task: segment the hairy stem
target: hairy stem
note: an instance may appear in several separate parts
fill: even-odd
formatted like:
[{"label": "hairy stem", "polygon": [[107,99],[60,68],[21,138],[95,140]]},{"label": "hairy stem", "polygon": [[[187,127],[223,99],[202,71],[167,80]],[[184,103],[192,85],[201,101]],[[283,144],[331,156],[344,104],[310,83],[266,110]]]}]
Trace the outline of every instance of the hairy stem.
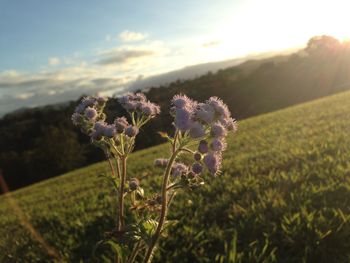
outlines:
[{"label": "hairy stem", "polygon": [[[156,231],[154,235],[146,253],[146,255],[143,262],[145,263],[149,263],[155,246],[159,238],[166,218],[167,210],[168,199],[167,196],[167,187],[171,169],[176,158],[181,149],[176,149],[178,150],[174,150],[166,168],[166,169],[163,180],[162,187],[162,202],[161,213]],[[175,145],[176,141],[174,141]]]},{"label": "hairy stem", "polygon": [[119,211],[118,216],[119,214],[118,226],[118,230],[121,231],[124,225],[124,193],[126,177],[126,158],[127,157],[123,156],[121,158],[121,177],[119,191],[119,205],[118,207]]}]

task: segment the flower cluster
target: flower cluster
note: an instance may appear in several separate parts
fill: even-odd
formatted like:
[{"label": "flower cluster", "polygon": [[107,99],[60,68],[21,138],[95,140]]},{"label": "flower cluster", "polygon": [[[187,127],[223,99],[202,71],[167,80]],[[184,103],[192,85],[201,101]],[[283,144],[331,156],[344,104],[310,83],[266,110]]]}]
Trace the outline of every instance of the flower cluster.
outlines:
[{"label": "flower cluster", "polygon": [[144,94],[140,93],[132,94],[134,93],[128,93],[118,98],[118,102],[123,106],[125,110],[132,113],[135,112],[140,115],[142,115],[150,117],[154,117],[160,113],[160,107],[157,105],[147,100]]},{"label": "flower cluster", "polygon": [[[139,132],[140,127],[146,123],[149,120],[159,114],[160,110],[159,106],[148,101],[143,93],[137,93],[135,94],[129,93],[118,98],[118,100],[121,104],[131,115],[132,122],[131,125],[125,117],[117,117],[112,124],[108,124],[106,121],[106,116],[103,112],[107,101],[107,98],[99,96],[93,97],[91,96],[83,98],[80,104],[76,108],[72,116],[73,124],[81,128],[82,132],[90,136],[93,143],[103,149],[108,153],[109,144],[116,146],[120,145],[120,141],[125,137],[124,141],[128,142],[128,138],[134,138]],[[129,143],[135,143],[133,141]],[[135,117],[135,112],[137,113]]]},{"label": "flower cluster", "polygon": [[226,137],[230,131],[235,132],[237,128],[235,120],[231,118],[231,114],[226,104],[224,104],[222,100],[216,97],[211,97],[204,103],[198,103],[183,95],[176,95],[172,100],[172,105],[171,112],[174,117],[174,124],[176,129],[186,134],[191,138],[195,140],[200,140],[199,142],[197,151],[194,155],[195,162],[192,166],[192,171],[196,174],[200,174],[203,169],[202,164],[205,165],[211,174],[216,175],[219,173],[222,159],[222,153],[226,148]]}]

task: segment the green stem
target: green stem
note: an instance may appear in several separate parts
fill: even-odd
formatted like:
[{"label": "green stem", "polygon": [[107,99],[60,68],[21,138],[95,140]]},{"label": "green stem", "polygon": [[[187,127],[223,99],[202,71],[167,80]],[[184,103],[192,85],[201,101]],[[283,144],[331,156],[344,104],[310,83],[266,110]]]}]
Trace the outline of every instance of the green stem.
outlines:
[{"label": "green stem", "polygon": [[118,230],[121,231],[124,225],[124,193],[126,177],[126,158],[127,157],[123,156],[121,158],[121,169],[121,177],[119,191],[119,211],[118,216],[119,214],[118,226]]},{"label": "green stem", "polygon": [[[149,263],[155,246],[159,238],[166,218],[168,201],[167,200],[167,187],[171,169],[176,158],[181,149],[176,149],[178,150],[174,150],[166,168],[166,169],[163,180],[162,187],[162,204],[161,213],[156,231],[153,237],[146,253],[146,255],[143,262],[145,263]],[[173,142],[176,143],[176,141]]]}]

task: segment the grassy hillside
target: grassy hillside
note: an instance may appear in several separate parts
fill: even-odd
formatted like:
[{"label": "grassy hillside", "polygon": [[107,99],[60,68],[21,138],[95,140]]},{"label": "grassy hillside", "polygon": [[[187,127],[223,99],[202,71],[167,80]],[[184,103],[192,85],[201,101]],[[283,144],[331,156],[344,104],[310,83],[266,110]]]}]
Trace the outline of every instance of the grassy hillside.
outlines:
[{"label": "grassy hillside", "polygon": [[[212,262],[216,261],[228,262],[228,252],[239,262],[349,262],[350,256],[350,93],[348,92],[272,113],[256,117],[240,122],[239,131],[229,139],[229,148],[225,156],[222,176],[208,180],[206,186],[195,192],[178,195],[169,217],[178,219],[179,223],[172,229],[169,239],[160,243],[163,250],[158,251],[157,262]],[[87,261],[91,256],[91,248],[103,236],[103,232],[114,224],[115,212],[112,207],[116,203],[109,187],[97,175],[108,170],[106,163],[99,163],[17,191],[10,195],[0,197],[0,262],[42,262],[50,258],[46,251],[21,223],[31,224],[47,243],[59,253],[62,258],[70,262]],[[166,156],[166,146],[162,145],[134,153],[129,160],[129,176],[143,177],[141,183],[158,187],[159,171],[152,167],[153,158]],[[19,216],[19,210],[25,214]]]}]

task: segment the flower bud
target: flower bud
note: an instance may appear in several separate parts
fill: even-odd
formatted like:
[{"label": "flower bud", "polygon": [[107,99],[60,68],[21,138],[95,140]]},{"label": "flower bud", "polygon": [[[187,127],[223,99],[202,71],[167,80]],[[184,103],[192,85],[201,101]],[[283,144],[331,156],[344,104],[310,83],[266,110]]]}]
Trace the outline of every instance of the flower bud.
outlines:
[{"label": "flower bud", "polygon": [[203,140],[201,140],[198,147],[198,151],[203,154],[208,152],[208,150],[209,150],[207,141]]},{"label": "flower bud", "polygon": [[130,190],[135,191],[139,186],[139,180],[136,178],[131,178],[129,182],[129,186]]},{"label": "flower bud", "polygon": [[196,162],[196,164],[195,162],[192,166],[192,171],[196,174],[200,174],[202,172],[203,168],[201,164]]}]

